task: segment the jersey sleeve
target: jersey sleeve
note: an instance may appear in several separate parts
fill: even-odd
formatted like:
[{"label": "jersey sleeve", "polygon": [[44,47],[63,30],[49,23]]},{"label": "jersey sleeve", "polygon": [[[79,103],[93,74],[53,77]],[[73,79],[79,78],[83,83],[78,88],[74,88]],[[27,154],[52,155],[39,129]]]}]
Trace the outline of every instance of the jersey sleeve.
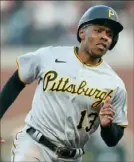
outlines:
[{"label": "jersey sleeve", "polygon": [[32,82],[36,79],[39,72],[39,58],[36,52],[31,52],[20,56],[16,58],[16,62],[18,69],[19,77],[22,82],[26,84],[30,84]]},{"label": "jersey sleeve", "polygon": [[123,127],[127,127],[128,123],[127,116],[127,92],[125,88],[121,89],[123,88],[118,88],[116,92],[115,97],[113,99],[112,104],[115,110],[115,116],[113,122],[113,123],[117,123],[119,125]]},{"label": "jersey sleeve", "polygon": [[50,57],[52,52],[51,53],[52,49],[52,46],[48,46],[48,47],[39,48],[39,49],[33,52],[30,52],[23,55],[17,57],[16,60],[17,65],[18,69],[19,77],[22,82],[26,84],[30,84],[31,83],[35,80],[40,76],[40,73],[43,67],[44,69],[47,63],[49,59],[50,61]]}]

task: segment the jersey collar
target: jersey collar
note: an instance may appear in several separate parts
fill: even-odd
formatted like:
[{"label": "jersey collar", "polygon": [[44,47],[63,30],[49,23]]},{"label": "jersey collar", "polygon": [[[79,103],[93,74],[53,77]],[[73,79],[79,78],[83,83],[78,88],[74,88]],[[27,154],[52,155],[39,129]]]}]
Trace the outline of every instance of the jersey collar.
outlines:
[{"label": "jersey collar", "polygon": [[78,47],[75,46],[74,49],[74,53],[77,59],[84,65],[85,65],[89,67],[96,67],[100,65],[103,61],[101,58],[101,60],[98,64],[94,65],[83,63],[81,59],[79,57],[77,53],[78,52],[76,52]]}]

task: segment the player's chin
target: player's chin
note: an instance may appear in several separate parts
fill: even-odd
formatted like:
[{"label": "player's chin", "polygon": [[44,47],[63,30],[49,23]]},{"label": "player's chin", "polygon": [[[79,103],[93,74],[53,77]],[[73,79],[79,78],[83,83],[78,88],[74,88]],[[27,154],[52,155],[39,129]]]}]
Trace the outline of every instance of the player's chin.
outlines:
[{"label": "player's chin", "polygon": [[104,55],[106,54],[107,50],[108,49],[104,49],[94,48],[93,51],[95,59],[96,58],[100,58]]}]

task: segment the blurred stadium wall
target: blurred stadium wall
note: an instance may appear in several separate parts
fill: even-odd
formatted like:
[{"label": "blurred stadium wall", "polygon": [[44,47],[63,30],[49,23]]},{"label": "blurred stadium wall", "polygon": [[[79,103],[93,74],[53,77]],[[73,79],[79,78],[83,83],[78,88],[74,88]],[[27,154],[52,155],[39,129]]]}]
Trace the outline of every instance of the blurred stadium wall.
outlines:
[{"label": "blurred stadium wall", "polygon": [[[119,41],[115,49],[108,53],[104,58],[113,68],[125,82],[128,95],[128,115],[129,125],[125,131],[125,135],[116,148],[108,148],[101,139],[99,134],[99,130],[92,136],[89,142],[86,147],[88,152],[84,156],[83,161],[94,161],[99,162],[106,161],[121,162],[134,161],[134,157],[133,153],[134,149],[134,82],[134,24],[133,16],[134,12],[134,2],[130,1],[107,1],[93,1],[67,1],[63,2],[59,1],[42,1],[38,2],[26,1],[1,1],[1,71],[1,89],[12,74],[16,68],[16,64],[15,61],[17,56],[28,52],[33,51],[43,46],[54,45],[77,45],[76,36],[76,30],[79,19],[88,7],[98,4],[106,4],[114,8],[118,12],[122,22],[125,28],[123,32],[121,33]],[[18,132],[24,125],[24,119],[27,113],[30,109],[32,100],[36,86],[36,82],[32,84],[27,86],[18,97],[16,101],[12,105],[3,118],[1,122],[1,133],[2,137],[6,140],[5,144],[1,146],[1,161],[10,161],[10,151],[12,142],[16,132]]]}]

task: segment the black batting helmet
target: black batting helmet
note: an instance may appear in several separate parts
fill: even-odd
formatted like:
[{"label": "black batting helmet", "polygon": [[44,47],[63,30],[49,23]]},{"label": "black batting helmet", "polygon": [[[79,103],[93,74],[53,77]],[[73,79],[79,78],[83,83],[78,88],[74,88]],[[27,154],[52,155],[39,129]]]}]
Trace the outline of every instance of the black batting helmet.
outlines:
[{"label": "black batting helmet", "polygon": [[113,49],[117,42],[119,37],[119,33],[123,30],[123,27],[119,21],[117,13],[110,7],[103,5],[99,5],[92,7],[87,10],[81,18],[78,25],[77,34],[77,38],[80,43],[81,41],[81,40],[79,36],[79,32],[80,28],[88,24],[98,24],[102,25],[106,24],[111,27],[112,31],[113,29],[114,36],[113,34],[113,39],[111,47],[110,46],[109,50]]}]

